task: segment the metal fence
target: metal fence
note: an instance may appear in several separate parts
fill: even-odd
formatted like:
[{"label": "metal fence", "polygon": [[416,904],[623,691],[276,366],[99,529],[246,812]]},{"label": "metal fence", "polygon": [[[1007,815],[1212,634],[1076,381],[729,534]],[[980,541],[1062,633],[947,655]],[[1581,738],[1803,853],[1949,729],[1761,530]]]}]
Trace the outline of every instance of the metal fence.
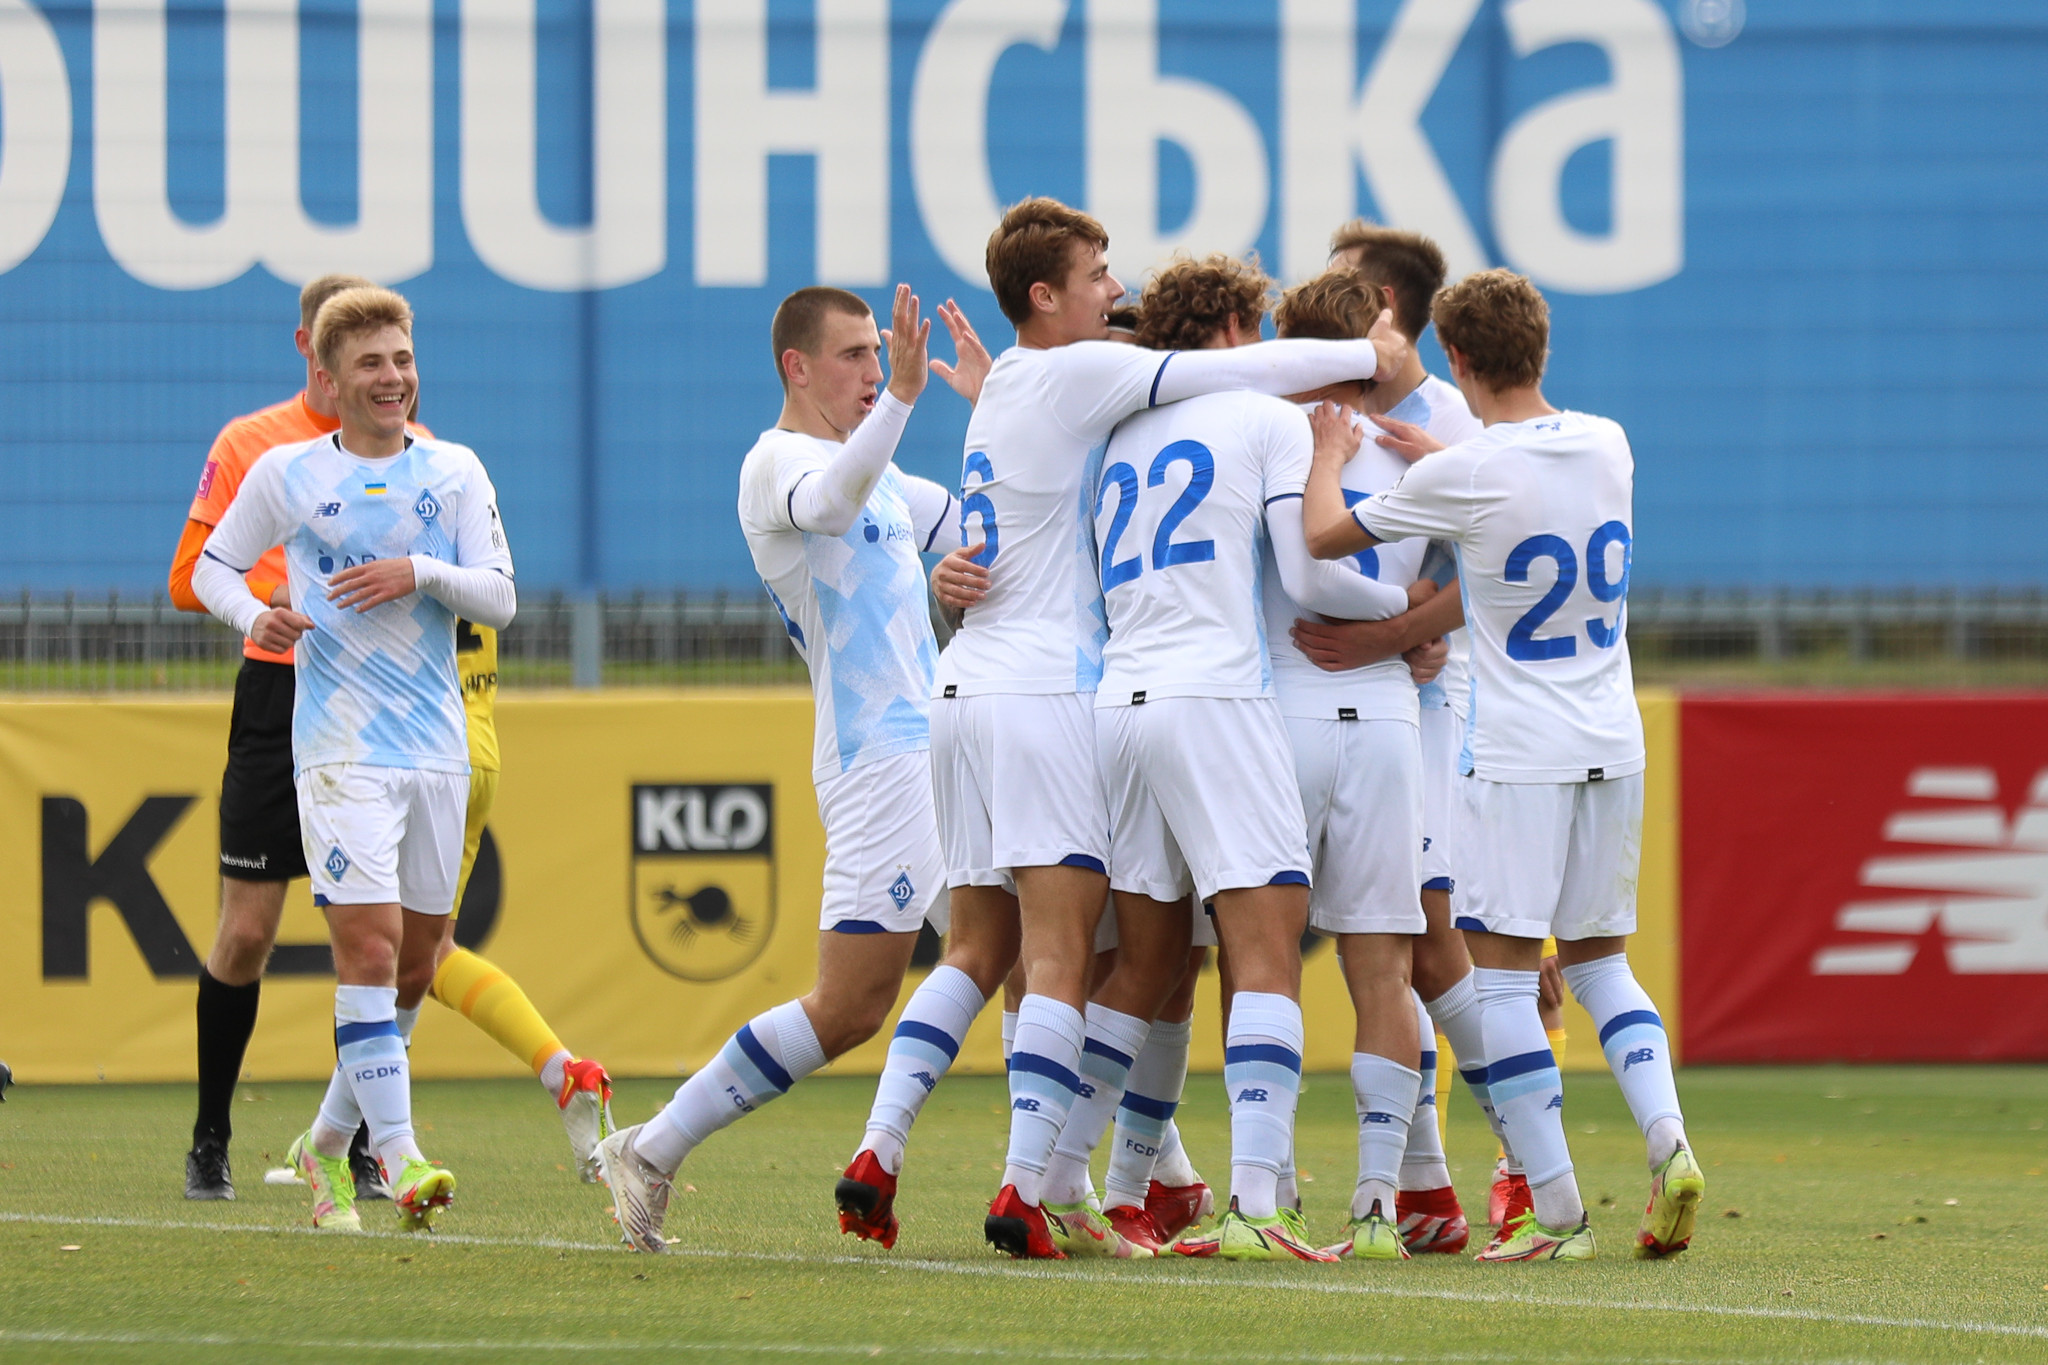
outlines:
[{"label": "metal fence", "polygon": [[[1630,596],[1628,638],[1639,676],[1660,680],[1743,678],[1847,683],[1985,683],[2048,687],[2048,595],[2041,592],[1919,595],[1672,592],[1648,588]],[[589,599],[552,596],[522,601],[518,618],[500,639],[500,679],[507,687],[676,685],[735,686],[802,683],[807,675],[771,602],[749,594],[637,594]],[[175,610],[165,599],[21,595],[0,601],[0,692],[218,691],[230,688],[240,657],[240,640],[210,618]]]}]

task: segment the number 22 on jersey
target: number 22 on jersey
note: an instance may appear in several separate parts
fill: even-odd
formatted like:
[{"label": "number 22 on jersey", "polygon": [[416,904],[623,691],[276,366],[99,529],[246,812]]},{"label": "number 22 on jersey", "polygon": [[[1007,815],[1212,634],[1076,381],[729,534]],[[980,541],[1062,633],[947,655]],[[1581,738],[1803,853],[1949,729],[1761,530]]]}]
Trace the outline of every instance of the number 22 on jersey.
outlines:
[{"label": "number 22 on jersey", "polygon": [[[1549,591],[1514,623],[1504,647],[1509,658],[1527,663],[1574,658],[1578,652],[1577,633],[1539,637],[1536,633],[1565,605],[1579,581],[1580,561],[1570,542],[1554,534],[1541,534],[1525,538],[1508,556],[1502,576],[1508,583],[1529,583],[1532,565],[1539,559],[1550,559],[1556,564],[1556,577]],[[1627,525],[1612,519],[1593,531],[1585,548],[1586,587],[1590,595],[1600,604],[1625,602],[1631,560],[1631,535]],[[1612,649],[1624,635],[1620,609],[1611,624],[1598,614],[1583,620],[1584,631],[1594,647]],[[1608,576],[1608,553],[1618,545],[1622,565],[1618,577]]]},{"label": "number 22 on jersey", "polygon": [[[1147,489],[1163,488],[1171,465],[1186,462],[1190,470],[1188,482],[1159,521],[1150,548],[1150,568],[1160,572],[1178,565],[1214,561],[1216,545],[1212,539],[1174,542],[1173,535],[1209,494],[1214,484],[1214,457],[1208,448],[1194,440],[1180,440],[1167,445],[1153,458],[1144,481]],[[1146,570],[1142,551],[1120,561],[1115,557],[1141,498],[1138,472],[1129,462],[1119,461],[1103,469],[1093,511],[1099,521],[1113,488],[1119,499],[1101,547],[1101,581],[1104,594],[1139,577]]]}]

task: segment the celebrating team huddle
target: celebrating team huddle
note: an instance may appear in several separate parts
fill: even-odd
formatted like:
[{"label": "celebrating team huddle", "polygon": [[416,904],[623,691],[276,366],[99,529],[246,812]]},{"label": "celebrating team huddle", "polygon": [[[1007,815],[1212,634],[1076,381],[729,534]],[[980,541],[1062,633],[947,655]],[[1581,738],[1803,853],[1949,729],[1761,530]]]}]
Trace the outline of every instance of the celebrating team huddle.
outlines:
[{"label": "celebrating team huddle", "polygon": [[[811,675],[816,701],[814,776],[827,840],[817,985],[752,1020],[648,1122],[610,1134],[596,1149],[628,1245],[659,1253],[672,1180],[694,1147],[878,1031],[895,1002],[923,923],[947,934],[945,956],[903,1008],[862,1140],[834,1193],[842,1230],[893,1247],[910,1129],[991,995],[1022,993],[1003,1021],[1012,1109],[1004,1173],[983,1222],[989,1244],[1021,1258],[1184,1256],[1322,1262],[1462,1251],[1469,1237],[1432,1116],[1438,1031],[1504,1149],[1508,1203],[1480,1260],[1590,1259],[1595,1249],[1562,1127],[1561,1080],[1538,1007],[1546,936],[1646,1138],[1651,1185],[1636,1252],[1665,1257],[1687,1246],[1705,1183],[1686,1139],[1662,1023],[1627,965],[1642,824],[1644,748],[1624,638],[1633,458],[1618,426],[1544,401],[1548,309],[1526,279],[1496,269],[1443,288],[1443,259],[1426,239],[1356,223],[1340,231],[1330,272],[1287,291],[1262,342],[1272,283],[1244,260],[1176,258],[1146,282],[1128,345],[1109,326],[1124,294],[1095,219],[1042,197],[1010,208],[987,245],[988,278],[1018,343],[992,360],[957,307],[940,308],[959,362],[930,361],[917,298],[899,285],[886,333],[854,294],[811,287],[784,300],[771,337],[786,404],[740,468],[739,517],[757,567]],[[1305,928],[1333,937],[1354,1006],[1359,1171],[1346,1229],[1333,1244],[1312,1237],[1295,1192],[1293,1124],[1304,1052],[1300,944]],[[1177,1133],[1196,974],[1213,944],[1222,983],[1231,1139],[1229,1197],[1219,1216]],[[930,372],[973,403],[957,495],[891,463]],[[943,553],[930,585],[960,624],[942,653],[930,623],[921,553]],[[1433,320],[1456,386],[1426,374],[1410,341]],[[1104,1194],[1095,1192],[1090,1157],[1110,1138]]]}]

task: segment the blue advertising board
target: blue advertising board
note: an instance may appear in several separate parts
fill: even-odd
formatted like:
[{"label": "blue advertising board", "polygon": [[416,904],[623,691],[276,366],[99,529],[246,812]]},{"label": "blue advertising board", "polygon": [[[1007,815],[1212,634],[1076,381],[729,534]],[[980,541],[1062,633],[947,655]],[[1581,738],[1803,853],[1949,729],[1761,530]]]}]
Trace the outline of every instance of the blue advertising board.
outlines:
[{"label": "blue advertising board", "polygon": [[[777,300],[809,282],[843,284],[882,306],[894,280],[960,303],[995,347],[1011,338],[980,273],[981,245],[1003,203],[1045,192],[1089,208],[1110,227],[1112,268],[1133,285],[1172,250],[1255,250],[1278,277],[1314,274],[1333,226],[1356,213],[1433,234],[1458,272],[1503,263],[1534,277],[1553,303],[1552,401],[1618,418],[1638,455],[1635,581],[1665,587],[2013,587],[2048,583],[2048,472],[2031,407],[2048,392],[2048,13],[2005,0],[1131,0],[0,0],[0,586],[146,592],[161,585],[208,442],[225,419],[292,394],[303,374],[290,340],[298,284],[328,270],[358,271],[399,287],[415,303],[426,422],[477,449],[493,472],[528,589],[755,589],[733,511],[738,460],[780,406],[766,329]],[[914,416],[901,463],[956,484],[966,404],[935,387]]]}]

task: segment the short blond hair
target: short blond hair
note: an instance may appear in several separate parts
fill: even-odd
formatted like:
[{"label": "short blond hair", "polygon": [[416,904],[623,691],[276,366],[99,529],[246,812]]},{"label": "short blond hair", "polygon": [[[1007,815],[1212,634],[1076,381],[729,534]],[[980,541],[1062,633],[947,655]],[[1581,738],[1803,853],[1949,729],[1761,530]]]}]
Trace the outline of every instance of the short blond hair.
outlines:
[{"label": "short blond hair", "polygon": [[321,307],[333,296],[348,289],[376,287],[375,282],[359,275],[335,273],[321,276],[307,283],[302,289],[299,299],[300,325],[310,336]]},{"label": "short blond hair", "polygon": [[341,347],[348,339],[395,326],[411,338],[413,314],[408,302],[393,290],[371,285],[342,289],[321,305],[313,324],[312,346],[317,363],[330,374],[336,373]]}]

